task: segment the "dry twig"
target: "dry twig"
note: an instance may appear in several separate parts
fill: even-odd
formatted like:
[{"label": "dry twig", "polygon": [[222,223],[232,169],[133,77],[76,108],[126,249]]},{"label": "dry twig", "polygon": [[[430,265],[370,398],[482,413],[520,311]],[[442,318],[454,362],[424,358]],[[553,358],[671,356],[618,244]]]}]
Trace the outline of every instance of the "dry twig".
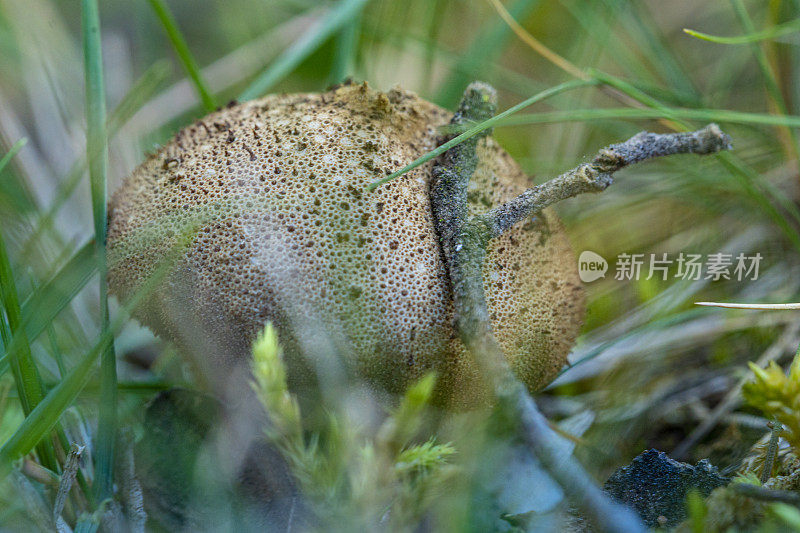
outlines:
[{"label": "dry twig", "polygon": [[[508,202],[482,215],[468,218],[467,187],[477,165],[476,146],[489,130],[454,147],[443,154],[435,166],[431,195],[434,218],[450,276],[459,334],[495,391],[499,408],[507,420],[518,421],[520,435],[546,470],[564,489],[569,498],[600,531],[645,531],[640,521],[630,509],[612,501],[599,489],[578,462],[560,453],[558,439],[525,387],[515,376],[492,332],[483,288],[482,269],[489,241],[505,232],[518,222],[561,200],[586,192],[602,191],[611,184],[613,172],[632,164],[660,156],[681,153],[709,154],[730,148],[730,138],[713,124],[692,133],[656,134],[643,132],[622,143],[602,149],[591,163],[583,164],[551,181],[529,190]],[[491,118],[496,108],[496,93],[490,86],[476,81],[467,88],[451,123],[454,127]]]}]

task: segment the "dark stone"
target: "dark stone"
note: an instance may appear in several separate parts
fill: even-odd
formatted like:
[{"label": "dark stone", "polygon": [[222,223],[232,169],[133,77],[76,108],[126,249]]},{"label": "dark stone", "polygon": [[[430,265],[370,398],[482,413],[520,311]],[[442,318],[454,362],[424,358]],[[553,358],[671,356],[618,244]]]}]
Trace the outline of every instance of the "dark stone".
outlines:
[{"label": "dark stone", "polygon": [[650,527],[675,526],[686,518],[686,495],[693,488],[705,497],[716,488],[727,484],[729,480],[719,474],[718,469],[704,459],[693,466],[670,459],[664,452],[652,449],[639,454],[629,465],[617,470],[605,483],[604,490],[615,499],[632,507],[639,515],[645,524]]}]

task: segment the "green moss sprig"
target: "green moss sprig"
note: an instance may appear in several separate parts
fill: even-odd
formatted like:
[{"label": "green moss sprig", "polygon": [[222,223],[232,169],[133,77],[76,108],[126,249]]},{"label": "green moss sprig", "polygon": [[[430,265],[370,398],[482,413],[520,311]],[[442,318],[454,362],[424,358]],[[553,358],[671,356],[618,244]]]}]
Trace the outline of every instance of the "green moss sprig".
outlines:
[{"label": "green moss sprig", "polygon": [[766,414],[777,419],[784,428],[782,435],[794,449],[796,453],[800,450],[800,356],[795,358],[787,374],[773,361],[767,368],[763,369],[753,363],[748,363],[754,377],[753,381],[744,385],[743,390],[743,397],[748,404],[759,409]]},{"label": "green moss sprig", "polygon": [[375,431],[367,435],[363,426],[348,419],[346,410],[338,409],[330,413],[324,428],[310,435],[305,429],[298,401],[288,388],[286,372],[276,328],[268,323],[253,345],[253,388],[271,423],[264,430],[267,438],[284,456],[314,517],[322,529],[332,525],[338,530],[374,529],[388,519],[392,530],[412,529],[432,507],[437,487],[441,487],[452,469],[445,468],[457,451],[451,443],[439,443],[432,437],[419,443],[418,437],[436,382],[435,375],[429,374],[410,386],[397,405]]}]

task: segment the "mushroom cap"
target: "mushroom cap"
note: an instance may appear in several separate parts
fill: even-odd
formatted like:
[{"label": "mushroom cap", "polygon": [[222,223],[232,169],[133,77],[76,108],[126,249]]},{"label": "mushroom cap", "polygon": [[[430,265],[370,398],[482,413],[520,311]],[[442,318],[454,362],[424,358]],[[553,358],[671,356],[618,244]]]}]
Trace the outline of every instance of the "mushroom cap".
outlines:
[{"label": "mushroom cap", "polygon": [[[447,124],[452,114],[400,88],[382,94],[365,85],[344,85],[325,93],[274,95],[223,108],[186,127],[134,171],[112,197],[109,212],[109,282],[112,292],[125,302],[155,278],[136,316],[145,324],[183,349],[212,382],[232,373],[230,369],[249,361],[251,342],[267,320],[277,324],[286,347],[290,376],[302,381],[310,363],[298,354],[309,349],[309,331],[322,328],[348,364],[371,383],[397,392],[432,369],[439,373],[438,398],[446,404],[467,406],[482,402],[488,391],[454,329],[453,301],[428,197],[432,163],[425,164],[370,193],[365,185],[406,165],[437,146],[438,127]],[[582,322],[584,298],[573,254],[561,224],[551,211],[521,222],[490,244],[484,267],[484,284],[493,330],[517,376],[532,390],[547,385],[563,366]],[[471,213],[480,213],[522,192],[529,185],[520,167],[489,136],[478,143],[479,163],[468,190]]]}]

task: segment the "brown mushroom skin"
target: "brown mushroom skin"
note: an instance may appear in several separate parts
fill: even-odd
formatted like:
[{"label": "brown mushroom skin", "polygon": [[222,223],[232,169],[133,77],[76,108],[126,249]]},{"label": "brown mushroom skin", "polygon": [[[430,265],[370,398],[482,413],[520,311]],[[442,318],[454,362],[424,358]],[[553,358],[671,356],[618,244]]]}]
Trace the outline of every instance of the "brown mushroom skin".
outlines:
[{"label": "brown mushroom skin", "polygon": [[[437,397],[441,404],[465,408],[485,401],[486,389],[456,333],[450,287],[434,225],[429,198],[431,163],[418,168],[370,193],[365,185],[407,164],[437,146],[438,128],[448,122],[452,114],[400,88],[383,94],[364,85],[343,85],[325,93],[269,96],[219,110],[185,128],[133,172],[112,197],[109,210],[109,281],[112,292],[125,301],[144,285],[187,234],[189,242],[135,315],[145,324],[186,351],[212,384],[247,367],[252,339],[268,320],[277,324],[285,340],[290,377],[299,382],[310,369],[298,354],[308,328],[322,326],[347,363],[379,389],[397,392],[432,369],[438,373]],[[572,250],[560,222],[551,211],[522,222],[491,243],[484,267],[484,283],[493,330],[517,375],[532,391],[547,385],[562,367],[582,322],[584,299]],[[478,144],[480,162],[469,186],[470,211],[478,214],[522,192],[529,184],[521,169],[493,139],[487,137]]]}]

